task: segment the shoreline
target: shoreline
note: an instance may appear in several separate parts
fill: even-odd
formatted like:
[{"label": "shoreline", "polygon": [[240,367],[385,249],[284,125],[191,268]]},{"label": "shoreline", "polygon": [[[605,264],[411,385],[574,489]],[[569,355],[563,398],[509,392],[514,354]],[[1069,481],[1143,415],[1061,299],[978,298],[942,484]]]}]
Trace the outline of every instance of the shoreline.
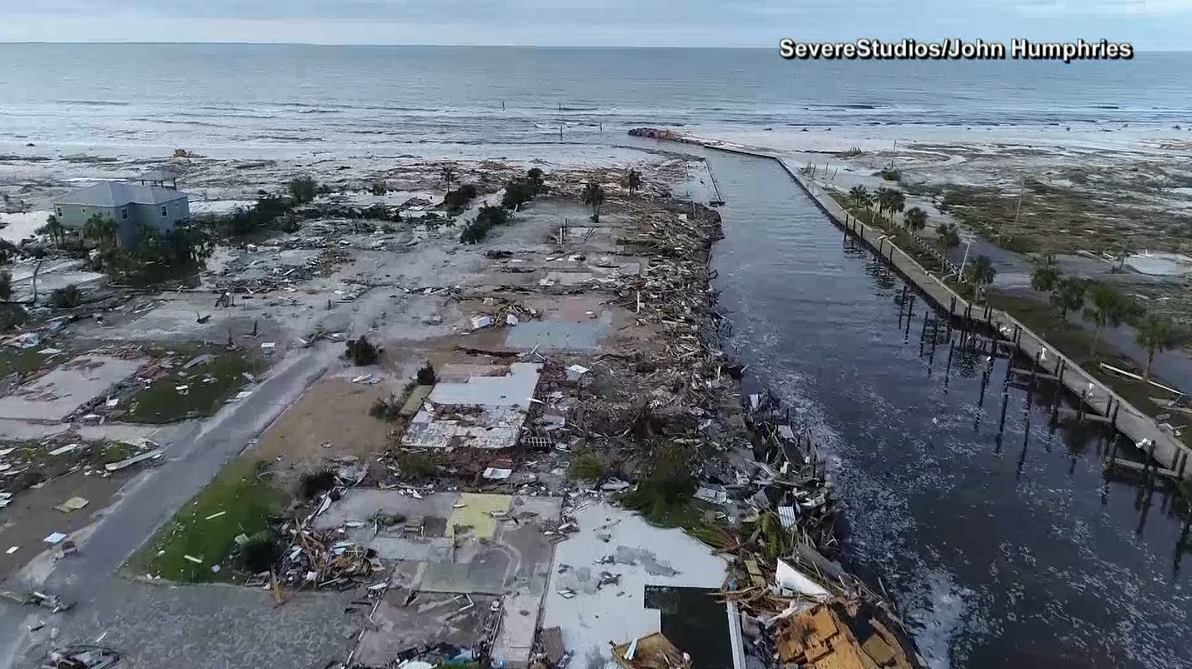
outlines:
[{"label": "shoreline", "polygon": [[[788,161],[776,154],[720,141],[676,133],[658,137],[659,141],[674,141],[776,161],[801,189],[836,226],[861,239],[940,309],[947,308],[950,321],[959,317],[965,322],[972,321],[975,307],[986,325],[994,335],[992,353],[1001,352],[1001,338],[1034,362],[1034,367],[1057,379],[1103,420],[1138,444],[1151,443],[1146,456],[1167,468],[1167,475],[1192,481],[1192,449],[1158,427],[1154,420],[1137,409],[1016,319],[1001,310],[970,303],[926,270],[904,250],[897,246],[879,231],[851,216],[813,184],[806,181]],[[1156,474],[1149,465],[1142,470],[1152,486]],[[1111,454],[1106,466],[1113,463]],[[1116,439],[1113,452],[1117,450]]]}]

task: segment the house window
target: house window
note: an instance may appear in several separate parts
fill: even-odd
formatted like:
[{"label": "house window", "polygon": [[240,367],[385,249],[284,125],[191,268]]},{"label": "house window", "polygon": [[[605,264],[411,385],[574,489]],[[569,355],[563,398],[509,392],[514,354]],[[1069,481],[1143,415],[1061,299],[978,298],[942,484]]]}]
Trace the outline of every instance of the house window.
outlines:
[{"label": "house window", "polygon": [[121,219],[123,220],[127,220],[128,218],[128,212],[127,208],[121,208],[120,213],[121,211]]},{"label": "house window", "polygon": [[61,207],[56,207],[56,214],[59,218],[63,216],[63,211]]},{"label": "house window", "polygon": [[168,214],[167,206],[163,205],[161,208],[161,215],[164,219]]}]

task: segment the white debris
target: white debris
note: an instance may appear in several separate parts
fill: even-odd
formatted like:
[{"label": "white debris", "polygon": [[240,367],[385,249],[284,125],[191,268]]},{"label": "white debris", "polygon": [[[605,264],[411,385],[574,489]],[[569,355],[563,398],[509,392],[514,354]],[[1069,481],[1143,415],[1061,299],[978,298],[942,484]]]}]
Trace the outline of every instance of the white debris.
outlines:
[{"label": "white debris", "polygon": [[51,451],[48,454],[52,456],[56,456],[65,454],[73,451],[79,448],[80,444],[76,443],[72,443],[58,448]]},{"label": "white debris", "polygon": [[801,572],[780,559],[777,562],[775,578],[776,583],[780,589],[800,594],[819,601],[825,601],[831,598],[831,593]]},{"label": "white debris", "polygon": [[55,545],[66,539],[67,535],[63,533],[59,532],[54,532],[49,535],[42,541],[51,545]]},{"label": "white debris", "polygon": [[483,478],[494,480],[504,480],[509,478],[512,473],[512,469],[504,468],[500,468],[488,467],[483,473]]},{"label": "white debris", "polygon": [[484,315],[471,318],[472,330],[482,329],[490,326],[494,323],[492,317],[485,315]]}]

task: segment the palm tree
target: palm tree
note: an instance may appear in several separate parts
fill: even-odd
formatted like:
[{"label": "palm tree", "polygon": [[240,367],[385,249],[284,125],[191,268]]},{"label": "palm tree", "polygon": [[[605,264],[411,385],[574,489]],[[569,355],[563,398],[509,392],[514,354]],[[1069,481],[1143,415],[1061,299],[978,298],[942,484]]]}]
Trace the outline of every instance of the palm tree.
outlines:
[{"label": "palm tree", "polygon": [[1097,283],[1093,285],[1089,295],[1090,305],[1083,311],[1085,318],[1094,323],[1094,331],[1090,351],[1090,356],[1095,356],[1097,347],[1102,329],[1106,326],[1116,327],[1126,320],[1129,315],[1131,305],[1119,292],[1106,285]]},{"label": "palm tree", "polygon": [[1153,359],[1156,353],[1170,349],[1177,345],[1181,338],[1174,324],[1170,319],[1149,311],[1145,316],[1138,321],[1135,326],[1137,343],[1147,351],[1147,358],[1144,371],[1144,380],[1149,380]]},{"label": "palm tree", "polygon": [[1118,272],[1122,272],[1124,268],[1124,262],[1134,254],[1134,248],[1127,242],[1121,242],[1112,249],[1112,255],[1117,264],[1113,271]]},{"label": "palm tree", "polygon": [[877,211],[879,218],[883,215],[888,205],[891,204],[892,189],[882,186],[875,191],[874,198],[877,205]]},{"label": "palm tree", "polygon": [[976,298],[980,301],[985,287],[993,282],[996,272],[991,260],[986,255],[981,255],[974,259],[969,268],[969,279],[974,285],[976,289]]},{"label": "palm tree", "polygon": [[957,247],[960,243],[958,228],[954,223],[940,223],[937,227],[937,238],[936,243],[944,251]]},{"label": "palm tree", "polygon": [[440,173],[446,185],[446,191],[451,192],[451,186],[457,174],[454,165],[449,163],[445,165],[441,168]]},{"label": "palm tree", "polygon": [[1049,292],[1054,288],[1061,275],[1057,267],[1054,254],[1048,253],[1040,257],[1032,260],[1031,286],[1034,290],[1042,292]]},{"label": "palm tree", "polygon": [[114,219],[95,214],[86,221],[83,228],[83,234],[84,238],[95,240],[99,246],[115,246],[119,227]]},{"label": "palm tree", "polygon": [[640,173],[635,169],[630,169],[625,175],[622,180],[622,185],[627,188],[631,196],[635,194],[638,189],[642,186],[642,179]]},{"label": "palm tree", "polygon": [[1076,277],[1058,277],[1055,282],[1049,299],[1052,305],[1061,310],[1061,319],[1066,320],[1068,313],[1083,308],[1086,287],[1084,281]]},{"label": "palm tree", "polygon": [[926,227],[928,216],[927,212],[919,207],[913,207],[904,214],[904,221],[907,227],[914,231],[921,231]]},{"label": "palm tree", "polygon": [[864,185],[857,185],[850,189],[848,193],[849,199],[853,202],[855,206],[867,208],[870,202],[870,194]]},{"label": "palm tree", "polygon": [[590,181],[586,184],[582,194],[582,199],[584,203],[592,208],[592,222],[599,222],[599,216],[600,210],[605,198],[605,194],[601,186],[594,181]]},{"label": "palm tree", "polygon": [[65,236],[65,228],[56,215],[50,214],[47,219],[46,225],[42,229],[45,234],[49,235],[51,239],[56,245],[60,246]]},{"label": "palm tree", "polygon": [[890,212],[890,221],[893,222],[893,214],[902,211],[905,203],[905,197],[899,190],[881,187],[877,190],[877,194],[879,205],[879,215],[884,211]]}]

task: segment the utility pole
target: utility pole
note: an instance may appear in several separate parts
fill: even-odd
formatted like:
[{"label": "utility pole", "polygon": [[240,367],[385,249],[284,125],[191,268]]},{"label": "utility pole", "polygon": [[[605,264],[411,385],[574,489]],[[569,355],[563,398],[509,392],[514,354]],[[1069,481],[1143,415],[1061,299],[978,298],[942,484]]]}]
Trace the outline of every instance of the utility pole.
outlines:
[{"label": "utility pole", "polygon": [[966,246],[965,251],[958,274],[958,279],[963,280],[964,272],[971,247],[974,240],[974,234],[971,232],[967,232],[965,238]]},{"label": "utility pole", "polygon": [[1020,192],[1018,197],[1017,204],[1012,226],[1013,230],[1017,229],[1024,192],[1025,180],[1025,176],[1023,176],[1020,181]]}]

